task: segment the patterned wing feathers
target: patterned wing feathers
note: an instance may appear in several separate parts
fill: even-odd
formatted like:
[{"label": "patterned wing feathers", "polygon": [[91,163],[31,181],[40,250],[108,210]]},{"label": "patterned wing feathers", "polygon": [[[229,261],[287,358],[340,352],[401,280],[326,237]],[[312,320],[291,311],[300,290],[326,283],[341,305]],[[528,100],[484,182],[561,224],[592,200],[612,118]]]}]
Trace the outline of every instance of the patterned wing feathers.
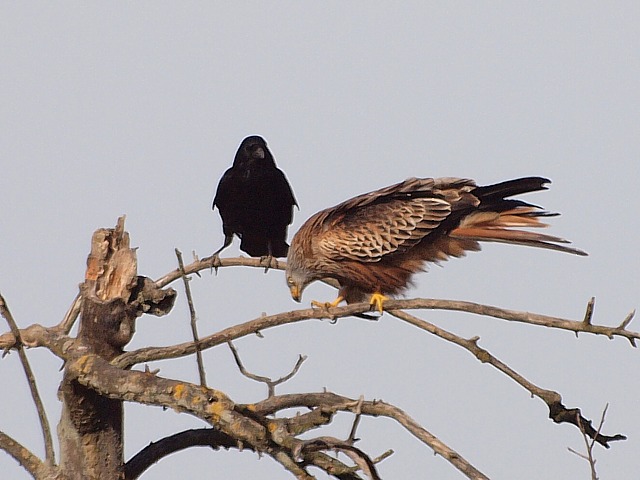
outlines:
[{"label": "patterned wing feathers", "polygon": [[325,230],[319,245],[324,254],[336,260],[347,259],[368,262],[378,262],[386,255],[404,252],[411,248],[441,224],[451,212],[451,204],[440,198],[409,198],[395,199],[381,203],[373,203],[346,213],[342,218],[334,222],[330,229]]}]

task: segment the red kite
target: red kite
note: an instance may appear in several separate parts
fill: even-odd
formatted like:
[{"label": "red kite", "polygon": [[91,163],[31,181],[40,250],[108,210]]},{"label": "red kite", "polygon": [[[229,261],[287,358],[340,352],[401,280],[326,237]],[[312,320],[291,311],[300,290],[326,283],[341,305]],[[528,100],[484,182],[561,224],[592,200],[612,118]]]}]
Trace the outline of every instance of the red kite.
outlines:
[{"label": "red kite", "polygon": [[579,255],[588,255],[583,251],[564,245],[571,242],[558,237],[522,229],[548,226],[539,218],[558,215],[544,211],[539,207],[510,197],[529,192],[545,190],[548,179],[537,177],[527,177],[487,186],[477,186],[473,180],[453,178],[411,178],[397,184],[355,197],[340,204],[317,213],[308,219],[294,236],[289,250],[286,277],[293,299],[300,302],[303,290],[311,282],[325,278],[336,279],[340,285],[339,296],[335,301],[326,304],[312,303],[321,306],[336,306],[343,300],[352,303],[369,299],[372,306],[382,312],[385,296],[401,293],[410,285],[412,274],[425,269],[425,262],[437,263],[452,257],[463,257],[466,251],[478,251],[482,241],[522,245],[556,250]]}]

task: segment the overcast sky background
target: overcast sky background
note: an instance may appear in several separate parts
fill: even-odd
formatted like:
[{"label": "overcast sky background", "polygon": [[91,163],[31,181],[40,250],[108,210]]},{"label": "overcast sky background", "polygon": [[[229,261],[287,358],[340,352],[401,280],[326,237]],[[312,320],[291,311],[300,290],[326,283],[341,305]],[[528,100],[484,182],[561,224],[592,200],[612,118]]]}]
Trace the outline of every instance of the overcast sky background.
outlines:
[{"label": "overcast sky background", "polygon": [[[299,204],[289,238],[312,213],[356,195],[414,176],[466,176],[485,184],[531,174],[553,179],[552,189],[526,198],[561,213],[550,230],[590,253],[587,258],[498,244],[420,275],[408,296],[465,300],[581,320],[589,297],[597,297],[594,322],[617,326],[640,303],[638,246],[640,196],[637,185],[640,157],[640,3],[634,2],[389,2],[375,6],[370,2],[3,2],[0,6],[0,289],[19,324],[58,324],[78,291],[94,229],[114,226],[119,215],[127,214],[126,226],[138,251],[139,274],[157,278],[176,267],[174,248],[207,257],[223,240],[219,216],[210,209],[215,187],[245,135],[262,134],[291,182]],[[275,378],[289,371],[300,353],[310,356],[298,375],[277,393],[329,390],[355,397],[380,398],[398,405],[492,479],[591,478],[587,463],[566,450],[584,448],[577,428],[549,421],[546,406],[491,367],[480,363],[467,352],[385,315],[378,323],[346,318],[337,324],[315,321],[282,327],[236,342],[247,369]],[[640,443],[639,352],[625,340],[574,334],[467,315],[428,311],[418,315],[464,337],[481,336],[480,344],[538,386],[559,391],[567,407],[577,407],[597,422],[606,403],[610,404],[604,434],[625,433],[629,439],[595,451],[600,479],[637,478]],[[257,316],[300,308],[290,298],[281,272],[229,267],[191,282],[202,336]],[[462,478],[460,473],[390,420],[368,418],[361,421],[359,447],[376,456],[391,448],[397,452],[378,466],[382,478]],[[143,476],[144,480],[177,478],[289,478],[280,465],[256,454],[192,449],[165,458]],[[16,353],[0,360],[0,428],[42,456],[44,451],[36,416]],[[190,417],[155,408],[126,405],[126,458],[163,436],[204,424]],[[142,317],[130,349],[181,342],[190,339],[189,316],[180,282],[175,284],[180,296],[173,313],[165,318]],[[266,390],[239,375],[226,346],[205,353],[209,383],[239,402],[259,401]],[[61,362],[44,350],[28,351],[53,425],[58,424],[60,405],[56,397]],[[151,365],[163,376],[198,382],[194,358]],[[29,478],[7,454],[0,453],[2,478]],[[333,300],[335,291],[316,283],[305,291],[303,309],[312,299]],[[347,437],[351,418],[345,415],[326,434]],[[225,256],[239,255],[237,239]]]}]

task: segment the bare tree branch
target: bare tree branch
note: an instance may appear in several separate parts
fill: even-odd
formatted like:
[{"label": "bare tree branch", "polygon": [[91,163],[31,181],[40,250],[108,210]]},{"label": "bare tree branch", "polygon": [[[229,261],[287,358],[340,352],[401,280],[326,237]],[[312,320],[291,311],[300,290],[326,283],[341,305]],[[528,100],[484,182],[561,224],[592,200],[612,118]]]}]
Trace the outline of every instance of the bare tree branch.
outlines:
[{"label": "bare tree branch", "polygon": [[[525,312],[514,311],[470,302],[430,299],[413,299],[411,300],[388,300],[385,304],[386,311],[394,311],[410,309],[424,309],[460,311],[507,320],[572,331],[605,335],[610,338],[621,336],[627,338],[635,346],[635,339],[640,339],[640,333],[629,331],[623,328],[586,324],[582,321],[576,321]],[[201,339],[200,344],[203,350],[251,334],[276,326],[312,319],[338,319],[370,311],[370,306],[367,302],[328,309],[314,308],[280,313],[273,315],[262,316],[253,320],[228,328]],[[193,341],[171,346],[143,348],[135,351],[125,353],[115,360],[113,364],[124,367],[138,363],[171,358],[177,358],[195,353]]]},{"label": "bare tree branch", "polygon": [[199,337],[196,323],[197,319],[189,284],[190,278],[184,273],[184,265],[181,252],[175,247],[175,251],[179,265],[179,270],[181,271],[187,300],[190,313],[190,322],[194,344],[199,375],[201,385],[206,387],[206,376],[202,356],[201,349],[199,345]]},{"label": "bare tree branch", "polygon": [[[591,325],[591,321],[593,314],[595,298],[589,300],[584,318],[580,322],[561,318],[515,311],[469,302],[447,300],[417,299],[412,300],[391,300],[385,303],[385,309],[389,310],[410,309],[436,309],[460,311],[491,317],[572,331],[577,333],[583,332],[606,336],[611,339],[615,336],[621,336],[628,339],[634,347],[636,340],[640,339],[640,333],[625,330],[636,311],[632,311],[618,327],[611,327]],[[264,268],[264,263],[261,259],[240,257],[222,259],[211,256],[196,261],[184,267],[187,274],[215,267],[248,266],[258,268]],[[157,285],[161,287],[175,280],[181,276],[177,269],[156,280]],[[269,268],[282,270],[286,269],[286,263],[274,260]],[[335,282],[329,281],[327,283],[335,287]],[[331,312],[340,310],[336,308]],[[354,313],[364,313],[359,311]]]},{"label": "bare tree branch", "polygon": [[36,380],[23,347],[19,329],[9,309],[3,296],[0,293],[0,314],[7,322],[16,340],[16,345],[18,353],[30,390],[37,412],[42,431],[45,448],[46,463],[52,467],[55,463],[55,455],[49,421],[36,384]]},{"label": "bare tree branch", "polygon": [[591,297],[587,305],[583,321],[586,325],[591,324],[592,318],[594,312],[595,302],[595,297]]},{"label": "bare tree branch", "polygon": [[[635,309],[628,314],[618,327],[618,329],[623,330],[625,330],[628,325],[632,320],[634,317],[636,312]],[[633,340],[632,343],[633,345]]]},{"label": "bare tree branch", "polygon": [[[271,316],[263,316],[251,321],[218,332],[200,341],[204,349],[275,326],[313,318],[329,318],[334,319],[368,311],[369,305],[356,304],[328,310],[311,309],[289,312]],[[584,321],[580,322],[500,309],[471,303],[421,299],[405,301],[390,301],[386,303],[387,308],[402,307],[460,310],[480,314],[486,314],[505,319],[575,330],[584,330]],[[168,347],[143,349],[138,351],[126,353],[114,360],[114,364],[123,367],[139,362],[165,358],[172,358],[189,354],[196,350],[192,341],[184,344]],[[555,392],[539,390],[552,394],[550,405],[551,416],[556,422],[569,421],[575,417],[575,411],[566,409],[560,402],[560,396]],[[588,325],[591,330],[600,328],[605,330],[594,333],[610,334],[617,329]],[[607,437],[600,435],[596,437],[606,446],[607,441],[624,438],[621,436]],[[620,334],[628,336],[637,336],[637,334],[618,328]],[[531,387],[527,381],[521,378],[519,383]],[[258,262],[248,262],[258,267],[263,266]],[[240,259],[240,263],[244,263],[244,259]],[[588,419],[584,421],[588,426]],[[470,340],[471,343],[478,340]]]},{"label": "bare tree branch", "polygon": [[[365,398],[361,395],[353,409],[353,413],[355,413],[354,423],[346,440],[340,440],[333,437],[323,436],[301,441],[294,446],[294,455],[297,459],[304,453],[316,452],[324,450],[333,450],[337,452],[342,452],[350,458],[356,465],[358,469],[362,471],[372,480],[381,480],[375,467],[376,462],[361,450],[353,446],[357,440],[355,437],[357,428],[361,418],[361,408]],[[322,411],[322,407],[314,411]],[[296,416],[295,419],[300,419],[300,416]],[[324,418],[328,418],[325,413]]]},{"label": "bare tree branch", "polygon": [[0,431],[0,448],[12,457],[35,478],[42,478],[43,475],[48,469],[47,465],[43,462],[35,455],[22,445],[4,432]]},{"label": "bare tree branch", "polygon": [[[581,458],[585,459],[588,463],[590,467],[591,477],[592,480],[598,480],[598,478],[595,466],[596,464],[596,460],[593,455],[593,448],[596,442],[596,439],[589,439],[589,436],[585,430],[582,420],[577,414],[576,419],[582,434],[585,445],[586,455],[578,452],[569,447],[568,450]],[[600,422],[599,423],[597,431],[598,436],[605,421],[608,404],[606,404],[603,410]]]},{"label": "bare tree branch", "polygon": [[167,379],[144,372],[132,371],[124,371],[111,365],[107,361],[96,355],[82,353],[81,348],[78,348],[73,358],[68,362],[67,371],[81,384],[91,388],[106,397],[165,407],[188,413],[204,420],[240,441],[258,444],[266,439],[264,428],[259,424],[236,412],[232,401],[224,392],[175,380]]},{"label": "bare tree branch", "polygon": [[360,410],[363,415],[374,416],[384,416],[395,420],[414,436],[427,445],[449,462],[469,479],[478,480],[488,480],[488,478],[474,467],[457,452],[449,447],[419,424],[402,410],[395,406],[382,401],[368,401],[360,402],[353,399],[328,392],[314,393],[279,395],[264,400],[250,406],[251,410],[258,414],[267,415],[283,409],[301,407],[312,408],[321,407],[326,410],[343,411],[352,411],[360,404]]},{"label": "bare tree branch", "polygon": [[[388,311],[391,315],[446,340],[464,348],[476,356],[481,362],[490,364],[520,385],[533,395],[544,401],[549,409],[551,419],[558,423],[571,423],[579,427],[581,424],[588,435],[603,446],[609,448],[608,442],[627,439],[622,435],[606,436],[598,433],[591,426],[591,422],[582,416],[579,409],[567,409],[562,403],[562,399],[559,393],[541,388],[530,382],[486,350],[478,346],[479,337],[464,339],[421,319],[402,311]],[[581,421],[579,425],[576,420],[576,414]]]},{"label": "bare tree branch", "polygon": [[361,395],[359,399],[358,398],[358,403],[354,411],[355,415],[354,422],[353,422],[351,430],[347,439],[352,445],[356,440],[357,442],[356,434],[361,418],[362,413],[361,408],[364,401],[364,396]]},{"label": "bare tree branch", "polygon": [[582,321],[577,321],[544,315],[505,309],[471,302],[427,299],[415,299],[402,301],[390,301],[385,303],[385,310],[430,309],[460,311],[511,321],[571,331],[578,333],[583,332],[606,336],[611,339],[615,336],[626,337],[635,348],[635,340],[640,339],[640,333],[626,330],[620,326],[616,327],[611,327],[596,325]]},{"label": "bare tree branch", "polygon": [[[67,358],[66,350],[68,346],[74,343],[75,339],[59,332],[57,328],[53,327],[44,327],[38,324],[33,324],[25,328],[19,330],[20,339],[22,344],[29,347],[45,347],[55,355],[64,360]],[[16,348],[16,338],[13,333],[9,332],[0,336],[0,347],[6,351]]]},{"label": "bare tree branch", "polygon": [[276,386],[285,382],[292,378],[299,370],[302,364],[306,360],[307,356],[300,355],[293,369],[286,375],[275,380],[273,380],[269,377],[262,376],[251,373],[245,368],[235,347],[231,341],[228,341],[228,345],[234,357],[236,364],[243,375],[248,378],[261,383],[265,383],[267,385],[269,397],[274,395]]},{"label": "bare tree branch", "polygon": [[[585,444],[587,453],[587,460],[590,467],[591,477],[592,480],[598,480],[597,472],[595,467],[596,461],[593,455],[594,440],[590,440],[588,436],[583,427],[581,419],[579,415],[576,415],[576,419],[580,427]],[[606,406],[603,414],[606,413]],[[599,432],[602,422],[598,429]]]},{"label": "bare tree branch", "polygon": [[[305,320],[324,318],[332,318],[336,316],[317,309],[310,309],[287,312],[269,316],[261,316],[256,319],[224,329],[201,339],[200,344],[203,350],[252,334],[256,333],[269,328]],[[150,347],[124,353],[113,361],[114,365],[123,368],[140,363],[158,360],[183,357],[195,352],[194,342],[186,342],[181,344],[165,347]],[[351,313],[343,315],[347,316]]]},{"label": "bare tree branch", "polygon": [[[390,300],[385,303],[386,310],[415,309],[426,309],[460,311],[506,320],[571,331],[576,333],[583,332],[606,336],[611,339],[617,336],[626,337],[633,346],[640,337],[640,333],[626,330],[634,312],[630,313],[621,324],[616,327],[593,325],[589,322],[570,320],[556,317],[504,309],[470,302],[447,300],[417,298],[410,300]],[[226,329],[224,334],[237,333],[237,335],[222,339],[216,338],[221,332],[202,339],[200,343],[203,349],[245,336],[249,333],[256,334],[261,329],[308,319],[335,319],[368,312],[370,305],[363,303],[329,309],[314,309],[300,310],[263,318],[269,320],[261,322],[257,318],[255,328],[250,327],[248,333],[243,333],[244,327],[248,326],[248,321],[236,332]],[[128,366],[142,362],[186,356],[195,352],[195,345],[191,342],[168,347],[150,348],[124,354],[119,360],[119,365]],[[219,267],[244,266],[264,269],[264,263],[258,258],[238,257],[219,259]],[[214,264],[214,256],[195,261],[184,267],[185,274],[197,273],[202,270],[212,268]],[[176,269],[155,281],[157,287],[162,287],[181,277],[180,269]],[[0,335],[0,349],[12,349],[16,341],[11,333]],[[270,268],[282,270],[286,267],[286,263],[274,260]]]},{"label": "bare tree branch", "polygon": [[[190,264],[185,266],[184,270],[185,274],[197,273],[203,270],[222,267],[241,266],[247,266],[259,268],[265,268],[265,263],[259,258],[236,257],[234,258],[219,258],[215,256],[210,256],[202,259],[196,260]],[[163,287],[181,277],[180,269],[176,269],[160,278],[156,280],[157,287]],[[273,258],[269,265],[269,269],[282,270],[286,269],[286,263]]]},{"label": "bare tree branch", "polygon": [[354,461],[359,469],[363,471],[371,480],[382,480],[378,474],[373,461],[361,450],[353,446],[350,442],[341,440],[331,437],[325,436],[303,441],[297,447],[295,453],[300,456],[302,453],[315,452],[326,450],[333,450],[337,452],[341,452],[345,454]]},{"label": "bare tree branch", "polygon": [[[82,354],[82,347],[72,349],[66,370],[81,384],[90,388],[109,398],[118,399],[166,407],[193,415],[207,422],[246,448],[265,453],[281,464],[297,478],[312,479],[310,475],[294,461],[288,444],[294,441],[290,433],[286,433],[287,439],[281,442],[276,441],[275,433],[277,429],[273,421],[257,415],[248,408],[237,408],[231,399],[220,391],[183,382],[163,378],[142,372],[120,370],[96,355]],[[304,457],[304,463],[328,468],[344,475],[338,478],[357,479],[344,464],[315,453]]]},{"label": "bare tree branch", "polygon": [[82,296],[80,291],[76,296],[73,302],[69,308],[63,319],[57,327],[61,332],[68,335],[72,328],[80,313],[81,307],[81,302]]},{"label": "bare tree branch", "polygon": [[[194,429],[183,431],[161,439],[156,442],[152,442],[133,457],[125,464],[125,480],[133,480],[139,477],[143,472],[163,458],[173,453],[195,446],[205,446],[216,450],[221,447],[226,449],[233,448],[241,448],[237,441],[228,435],[213,428],[205,428],[201,429]],[[245,445],[246,449],[253,450],[252,445]]]}]

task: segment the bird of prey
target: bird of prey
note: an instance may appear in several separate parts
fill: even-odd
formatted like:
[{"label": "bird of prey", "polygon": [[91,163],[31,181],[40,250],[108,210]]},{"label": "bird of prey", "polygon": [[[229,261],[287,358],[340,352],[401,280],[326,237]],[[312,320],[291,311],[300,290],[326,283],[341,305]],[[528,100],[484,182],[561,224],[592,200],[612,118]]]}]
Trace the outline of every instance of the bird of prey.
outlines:
[{"label": "bird of prey", "polygon": [[526,228],[547,227],[540,219],[558,214],[543,211],[540,207],[510,197],[547,188],[548,178],[526,177],[487,186],[477,186],[473,180],[456,178],[411,178],[397,184],[355,197],[333,207],[320,211],[308,219],[294,236],[288,255],[286,278],[293,299],[299,301],[306,286],[315,280],[331,278],[340,284],[338,299],[329,303],[311,302],[317,306],[334,307],[344,300],[350,303],[370,300],[372,307],[382,312],[386,295],[400,294],[410,285],[412,274],[425,269],[425,262],[437,263],[452,257],[463,257],[466,251],[480,251],[479,242],[497,242],[551,249],[578,255],[588,255],[583,251],[567,246],[568,241],[558,237],[530,231]]},{"label": "bird of prey", "polygon": [[289,247],[286,241],[288,225],[292,222],[293,206],[297,204],[291,188],[283,172],[277,168],[274,159],[264,139],[259,136],[249,136],[242,141],[236,154],[232,167],[225,172],[218,185],[212,208],[218,207],[222,220],[225,239],[223,246],[213,255],[218,255],[222,250],[231,244],[235,233],[241,240],[240,249],[253,257],[286,257]]}]

